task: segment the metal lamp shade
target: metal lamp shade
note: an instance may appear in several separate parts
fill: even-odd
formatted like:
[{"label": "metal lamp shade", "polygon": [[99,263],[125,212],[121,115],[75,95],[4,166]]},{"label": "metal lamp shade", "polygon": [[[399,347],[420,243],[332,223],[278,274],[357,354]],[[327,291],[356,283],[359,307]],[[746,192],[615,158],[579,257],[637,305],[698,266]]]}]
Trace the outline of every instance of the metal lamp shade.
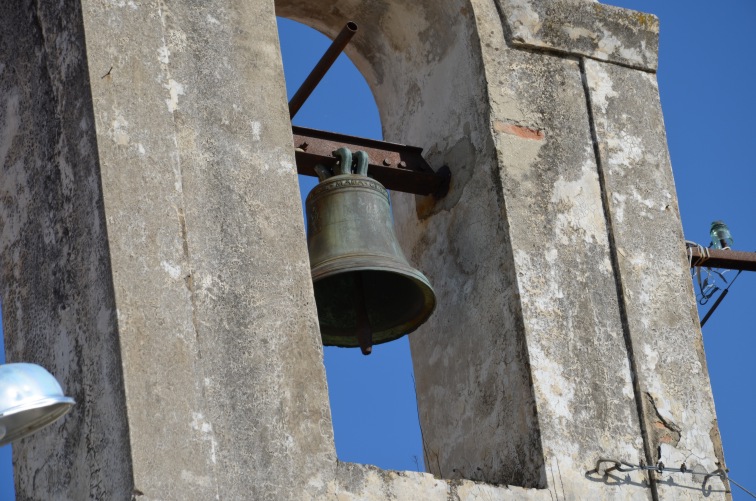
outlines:
[{"label": "metal lamp shade", "polygon": [[48,371],[38,365],[26,363],[12,363],[0,366],[0,446],[4,445],[24,437],[50,424],[68,412],[75,403],[73,399],[65,396],[59,383]]}]

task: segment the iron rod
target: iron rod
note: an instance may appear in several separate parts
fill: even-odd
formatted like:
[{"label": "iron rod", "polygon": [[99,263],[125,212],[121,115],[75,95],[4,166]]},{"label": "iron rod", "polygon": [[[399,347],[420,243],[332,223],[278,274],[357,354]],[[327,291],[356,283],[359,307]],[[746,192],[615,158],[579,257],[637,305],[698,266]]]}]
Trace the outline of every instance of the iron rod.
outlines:
[{"label": "iron rod", "polygon": [[357,317],[356,335],[362,354],[367,355],[371,354],[373,342],[373,332],[367,312],[367,298],[365,292],[364,278],[362,270],[355,273],[355,302]]},{"label": "iron rod", "polygon": [[719,305],[726,296],[729,290],[730,289],[725,289],[719,296],[713,305],[708,311],[700,323],[700,327],[703,327]]},{"label": "iron rod", "polygon": [[297,91],[289,102],[290,119],[295,116],[335,61],[354,35],[358,28],[356,23],[349,20],[335,39]]}]

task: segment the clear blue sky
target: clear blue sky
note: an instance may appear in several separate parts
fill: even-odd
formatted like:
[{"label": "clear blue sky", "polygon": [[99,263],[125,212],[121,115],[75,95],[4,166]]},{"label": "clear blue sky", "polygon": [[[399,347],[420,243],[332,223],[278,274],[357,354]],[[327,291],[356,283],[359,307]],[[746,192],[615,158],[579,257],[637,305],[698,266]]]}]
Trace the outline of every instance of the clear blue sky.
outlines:
[{"label": "clear blue sky", "polygon": [[[708,245],[708,228],[712,220],[723,219],[731,227],[737,250],[756,251],[756,173],[752,152],[756,112],[756,62],[754,34],[756,30],[756,3],[752,0],[702,1],[615,0],[603,2],[656,14],[661,20],[660,59],[658,77],[671,155],[686,238]],[[410,359],[407,339],[378,346],[370,357],[363,357],[358,350],[327,348],[325,353],[338,456],[341,460],[373,464],[384,468],[404,470],[422,469],[422,455],[413,390]],[[754,298],[756,294],[756,273],[743,273],[704,330],[704,341],[727,463],[733,478],[756,490],[756,470],[752,464],[752,454],[756,447],[756,343]],[[375,138],[381,138],[380,120],[368,87],[346,57],[342,56],[295,119],[295,124]],[[330,42],[309,28],[280,19],[282,50],[286,67],[287,89],[291,96]],[[10,447],[0,448],[0,501],[13,499],[10,484]],[[315,182],[310,178],[299,178],[307,191]],[[735,488],[734,500],[750,499]],[[699,307],[701,317],[707,307]]]}]

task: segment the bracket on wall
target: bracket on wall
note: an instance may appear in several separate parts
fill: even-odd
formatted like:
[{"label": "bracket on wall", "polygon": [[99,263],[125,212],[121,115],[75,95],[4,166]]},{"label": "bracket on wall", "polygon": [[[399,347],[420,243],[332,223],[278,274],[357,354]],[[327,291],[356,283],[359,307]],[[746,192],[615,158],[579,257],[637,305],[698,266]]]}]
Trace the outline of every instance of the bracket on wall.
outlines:
[{"label": "bracket on wall", "polygon": [[316,176],[314,168],[319,164],[330,166],[336,165],[337,160],[332,153],[340,147],[345,147],[354,151],[361,150],[366,152],[370,159],[368,170],[369,175],[381,183],[386,189],[421,195],[432,195],[436,198],[443,198],[448,192],[451,174],[447,166],[441,167],[438,171],[434,171],[421,155],[422,148],[352,136],[302,127],[294,126],[292,128],[298,174]]},{"label": "bracket on wall", "polygon": [[756,271],[756,253],[719,249],[704,249],[703,252],[697,247],[690,247],[688,252],[691,252],[691,268],[698,266],[704,266],[710,268],[716,268],[747,271]]}]

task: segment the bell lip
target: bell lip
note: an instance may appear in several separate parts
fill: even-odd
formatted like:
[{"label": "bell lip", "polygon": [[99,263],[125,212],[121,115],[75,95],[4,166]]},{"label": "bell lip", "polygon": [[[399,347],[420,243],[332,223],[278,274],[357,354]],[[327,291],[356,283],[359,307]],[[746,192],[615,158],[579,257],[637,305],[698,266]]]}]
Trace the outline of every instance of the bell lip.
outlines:
[{"label": "bell lip", "polygon": [[22,428],[11,430],[6,429],[6,434],[0,436],[0,446],[2,446],[29,435],[53,423],[61,417],[68,413],[75,403],[72,398],[61,395],[47,397],[10,408],[0,413],[0,428],[4,427],[3,422],[4,419],[26,412],[34,410],[43,409],[48,410],[42,416],[30,422],[24,424]]},{"label": "bell lip", "polygon": [[[322,264],[317,267],[317,277],[314,268],[312,273],[313,283],[316,279],[323,279],[340,273],[344,271],[378,271],[398,273],[415,282],[421,287],[424,296],[429,299],[429,306],[424,315],[419,316],[416,320],[408,324],[401,325],[388,330],[373,333],[374,337],[373,346],[393,341],[413,332],[425,323],[435,311],[437,304],[436,294],[427,277],[420,271],[411,267],[403,268],[399,266],[385,265],[376,265],[374,260],[366,259],[372,263],[368,265],[353,264],[342,268],[338,266],[332,266],[326,268]],[[359,347],[358,341],[352,337],[324,333],[322,326],[320,329],[323,346],[334,346],[346,348],[355,348]],[[353,342],[345,343],[345,339],[353,339]]]}]

